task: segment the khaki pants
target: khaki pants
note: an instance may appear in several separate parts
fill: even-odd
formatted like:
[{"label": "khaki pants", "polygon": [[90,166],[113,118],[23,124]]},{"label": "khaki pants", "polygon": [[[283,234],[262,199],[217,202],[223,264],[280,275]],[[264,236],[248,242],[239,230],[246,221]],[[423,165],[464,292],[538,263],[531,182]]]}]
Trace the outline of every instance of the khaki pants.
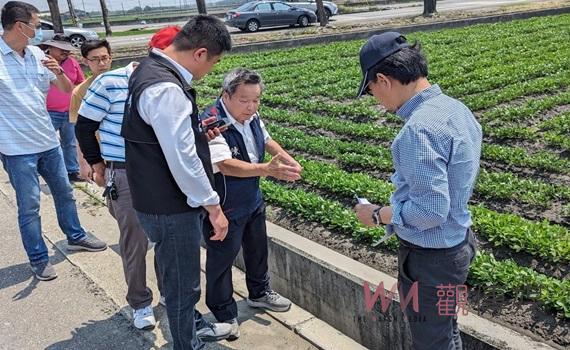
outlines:
[{"label": "khaki pants", "polygon": [[[120,232],[119,246],[125,278],[128,288],[126,299],[130,306],[134,309],[138,309],[143,308],[151,304],[153,297],[152,291],[147,287],[146,280],[146,256],[148,248],[148,238],[140,224],[132,204],[130,191],[128,183],[125,169],[114,169],[115,173],[115,182],[117,189],[118,196],[117,200],[112,200],[107,197],[107,203],[110,214],[115,218],[118,224]],[[106,169],[106,179],[110,178],[110,169]],[[157,278],[159,282],[159,291],[161,284],[157,273]]]}]

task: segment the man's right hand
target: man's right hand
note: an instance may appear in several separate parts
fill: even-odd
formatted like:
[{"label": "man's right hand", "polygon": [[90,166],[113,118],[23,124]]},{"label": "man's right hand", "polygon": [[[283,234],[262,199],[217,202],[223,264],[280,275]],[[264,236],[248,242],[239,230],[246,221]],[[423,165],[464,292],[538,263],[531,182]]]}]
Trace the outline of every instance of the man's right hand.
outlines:
[{"label": "man's right hand", "polygon": [[203,206],[208,211],[209,217],[210,222],[213,228],[214,235],[209,240],[216,240],[223,241],[228,233],[228,229],[229,223],[222,210],[220,205],[213,205],[209,206]]},{"label": "man's right hand", "polygon": [[101,162],[91,165],[91,167],[93,170],[93,179],[96,184],[100,187],[104,187],[106,186],[105,175],[105,164],[104,162]]},{"label": "man's right hand", "polygon": [[280,180],[289,181],[295,181],[301,179],[300,171],[299,167],[287,164],[282,161],[282,157],[281,153],[276,154],[270,161],[271,162],[266,163],[266,176],[270,176],[276,178]]},{"label": "man's right hand", "polygon": [[80,170],[80,176],[88,182],[91,183],[93,182],[93,171],[91,167],[84,158],[80,158],[79,160]]}]

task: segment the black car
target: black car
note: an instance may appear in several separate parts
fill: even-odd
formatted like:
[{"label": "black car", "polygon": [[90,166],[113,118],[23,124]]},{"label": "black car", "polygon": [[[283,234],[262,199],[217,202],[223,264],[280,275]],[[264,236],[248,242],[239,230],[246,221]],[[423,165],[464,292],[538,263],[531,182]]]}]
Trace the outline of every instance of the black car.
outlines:
[{"label": "black car", "polygon": [[317,21],[317,17],[313,11],[307,9],[295,7],[280,1],[252,1],[244,4],[234,10],[229,11],[226,15],[225,20],[227,25],[238,28],[243,31],[256,32],[261,27],[288,26],[292,26],[297,24],[301,27],[305,27]]}]

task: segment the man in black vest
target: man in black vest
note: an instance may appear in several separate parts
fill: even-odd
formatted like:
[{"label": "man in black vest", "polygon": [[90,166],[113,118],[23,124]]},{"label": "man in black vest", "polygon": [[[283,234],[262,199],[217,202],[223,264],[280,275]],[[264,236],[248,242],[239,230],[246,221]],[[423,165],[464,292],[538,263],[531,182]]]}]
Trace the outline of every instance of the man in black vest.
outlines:
[{"label": "man in black vest", "polygon": [[[131,191],[133,204],[140,222],[150,240],[155,243],[155,252],[162,283],[174,349],[201,349],[204,345],[196,335],[195,319],[202,317],[194,308],[200,297],[200,239],[207,217],[211,228],[209,240],[224,240],[228,230],[228,222],[219,204],[219,197],[213,189],[213,174],[207,138],[199,129],[198,111],[194,89],[190,86],[191,82],[203,78],[231,47],[231,38],[223,22],[215,17],[199,15],[190,20],[176,36],[172,44],[163,50],[152,50],[147,58],[142,61],[130,78],[129,91],[121,133],[125,140],[127,177]],[[224,333],[217,328],[214,333]]]},{"label": "man in black vest", "polygon": [[[206,120],[214,116],[225,121],[229,126],[222,134],[210,142],[213,164],[220,172],[215,174],[216,189],[222,198],[222,207],[229,220],[229,231],[226,241],[216,241],[206,238],[207,251],[206,274],[207,283],[206,294],[206,303],[218,321],[232,324],[232,334],[228,339],[235,339],[240,336],[237,318],[237,307],[233,294],[231,266],[242,246],[246,270],[246,282],[249,294],[247,302],[250,306],[281,312],[289,310],[291,302],[270,289],[267,259],[268,255],[265,206],[259,186],[259,177],[269,176],[288,181],[300,180],[301,167],[277,142],[271,139],[257,112],[263,87],[262,79],[256,72],[244,69],[235,69],[224,78],[222,96],[202,114],[201,120]],[[274,157],[267,163],[263,163],[265,150]]]}]

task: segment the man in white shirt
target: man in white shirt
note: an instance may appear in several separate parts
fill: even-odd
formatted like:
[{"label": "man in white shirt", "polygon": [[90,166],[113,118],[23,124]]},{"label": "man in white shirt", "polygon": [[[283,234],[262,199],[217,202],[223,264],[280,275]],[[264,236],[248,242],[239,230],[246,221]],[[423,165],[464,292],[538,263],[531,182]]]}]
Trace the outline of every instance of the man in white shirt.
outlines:
[{"label": "man in white shirt", "polygon": [[[265,206],[259,186],[260,177],[268,176],[287,181],[294,181],[300,179],[301,167],[268,133],[258,114],[258,109],[263,88],[261,77],[254,71],[239,68],[228,73],[223,82],[223,92],[220,98],[202,114],[201,121],[214,117],[220,120],[224,120],[228,126],[221,135],[210,142],[213,166],[220,171],[215,174],[216,189],[221,197],[222,208],[229,221],[228,237],[224,241],[209,240],[209,232],[204,231],[207,248],[206,277],[207,281],[206,303],[218,321],[232,324],[232,334],[229,339],[240,337],[237,319],[237,305],[233,297],[233,292],[231,268],[241,246],[246,269],[246,282],[249,294],[247,302],[250,306],[280,312],[288,311],[292,302],[270,289],[267,258],[268,259]],[[264,163],[265,150],[274,157],[269,162]]]},{"label": "man in white shirt", "polygon": [[40,190],[38,174],[42,176],[50,188],[55,204],[59,226],[67,237],[68,249],[75,250],[100,251],[106,249],[106,244],[95,238],[87,235],[85,230],[80,224],[60,145],[46,106],[46,96],[51,83],[64,92],[72,92],[73,86],[55,59],[45,55],[38,47],[32,45],[41,42],[41,29],[38,9],[29,4],[15,1],[5,3],[1,13],[1,21],[4,32],[0,40],[0,94],[2,101],[0,105],[0,157],[16,194],[18,210],[18,221],[23,244],[35,276],[40,280],[52,280],[58,276],[49,261],[47,248],[43,239],[39,212],[40,200]]},{"label": "man in white shirt", "polygon": [[200,297],[200,239],[207,217],[212,227],[212,240],[223,240],[227,233],[228,223],[219,204],[219,198],[213,187],[213,173],[206,135],[200,130],[194,89],[190,85],[192,81],[202,79],[231,47],[231,38],[224,23],[216,17],[199,15],[191,19],[176,36],[172,44],[162,51],[152,50],[147,58],[142,61],[130,77],[129,90],[121,132],[125,142],[126,173],[132,197],[132,203],[141,225],[151,241],[155,243],[155,251],[159,273],[162,277],[162,291],[166,299],[166,306],[174,349],[199,349],[203,347],[202,339],[196,336],[195,318],[202,317],[195,310],[195,305]]}]

